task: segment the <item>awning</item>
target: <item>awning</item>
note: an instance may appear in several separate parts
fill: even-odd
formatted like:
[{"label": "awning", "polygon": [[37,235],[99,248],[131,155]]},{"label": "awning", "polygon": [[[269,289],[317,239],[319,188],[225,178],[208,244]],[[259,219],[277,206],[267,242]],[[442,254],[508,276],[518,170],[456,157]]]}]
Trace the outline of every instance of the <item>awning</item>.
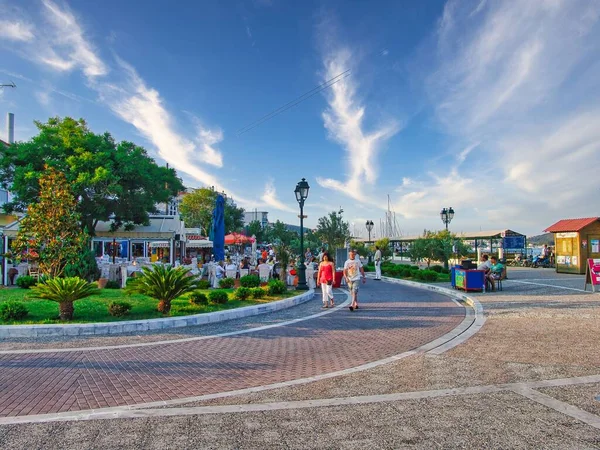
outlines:
[{"label": "awning", "polygon": [[150,247],[153,248],[170,248],[170,243],[165,241],[153,241],[155,242],[150,242]]},{"label": "awning", "polygon": [[212,248],[213,246],[213,242],[209,240],[192,240],[187,242],[186,243],[186,248]]}]

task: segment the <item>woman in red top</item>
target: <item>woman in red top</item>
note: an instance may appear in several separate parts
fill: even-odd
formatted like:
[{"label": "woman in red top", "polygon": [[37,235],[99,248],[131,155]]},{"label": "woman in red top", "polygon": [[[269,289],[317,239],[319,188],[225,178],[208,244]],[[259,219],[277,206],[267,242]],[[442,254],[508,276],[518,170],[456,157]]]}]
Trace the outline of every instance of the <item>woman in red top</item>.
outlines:
[{"label": "woman in red top", "polygon": [[322,294],[323,308],[334,307],[334,300],[332,288],[333,288],[333,284],[335,268],[333,261],[330,260],[329,253],[325,252],[323,255],[322,261],[319,265],[317,277],[317,286],[321,284]]}]

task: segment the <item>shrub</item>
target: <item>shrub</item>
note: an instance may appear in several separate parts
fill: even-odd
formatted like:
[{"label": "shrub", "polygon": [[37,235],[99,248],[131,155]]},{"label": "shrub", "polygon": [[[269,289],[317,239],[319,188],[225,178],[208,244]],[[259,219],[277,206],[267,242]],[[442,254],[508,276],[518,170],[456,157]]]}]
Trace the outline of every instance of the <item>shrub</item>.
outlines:
[{"label": "shrub", "polygon": [[266,294],[265,290],[259,287],[255,288],[251,288],[251,294],[253,299],[260,299],[264,298],[265,294]]},{"label": "shrub", "polygon": [[413,274],[413,273],[410,269],[406,268],[403,268],[401,272],[399,274],[401,277],[408,278],[412,276]]},{"label": "shrub", "polygon": [[255,288],[260,286],[260,280],[259,276],[255,275],[246,275],[240,278],[240,284],[242,287],[251,288]]},{"label": "shrub", "polygon": [[442,268],[442,269],[441,273],[444,274],[450,274],[450,270],[445,268]]},{"label": "shrub", "polygon": [[425,281],[429,281],[429,282],[437,280],[438,276],[437,272],[430,270],[425,269],[418,272],[418,279]]},{"label": "shrub", "polygon": [[105,289],[120,289],[120,284],[117,282],[112,280],[108,280],[105,286]]},{"label": "shrub", "polygon": [[439,265],[434,265],[430,267],[429,270],[431,270],[437,273],[442,273],[443,269],[444,270],[443,266]]},{"label": "shrub", "polygon": [[183,267],[174,268],[170,266],[155,265],[151,268],[143,267],[141,275],[136,277],[134,282],[128,285],[126,289],[127,293],[139,293],[153,298],[159,301],[157,309],[165,315],[170,315],[171,304],[172,300],[194,291],[198,288],[198,278],[194,276],[189,276],[189,272],[187,268]]},{"label": "shrub", "polygon": [[285,293],[287,290],[285,283],[279,280],[272,280],[268,282],[268,289],[269,295],[276,295]]},{"label": "shrub", "polygon": [[206,280],[199,280],[197,284],[198,288],[198,289],[203,290],[209,289],[211,286],[210,281]]},{"label": "shrub", "polygon": [[74,302],[80,299],[85,298],[100,292],[95,284],[90,283],[78,277],[69,277],[65,278],[55,278],[43,279],[32,289],[34,297],[54,301],[59,303],[59,314],[61,320],[72,320],[74,312]]},{"label": "shrub", "polygon": [[208,300],[207,295],[201,292],[193,292],[190,296],[190,303],[198,305],[204,305],[208,304]]},{"label": "shrub", "polygon": [[224,278],[219,281],[219,287],[225,289],[233,288],[233,287],[235,284],[235,280],[232,278]]},{"label": "shrub", "polygon": [[245,300],[250,297],[251,293],[250,288],[244,287],[239,287],[234,291],[234,295],[237,300]]},{"label": "shrub", "polygon": [[78,277],[90,281],[96,280],[101,276],[95,256],[95,252],[88,250],[79,254],[77,260],[66,265],[64,273],[65,277]]},{"label": "shrub", "polygon": [[13,301],[8,301],[0,304],[0,318],[5,321],[16,320],[20,320],[28,315],[28,310],[23,302]]},{"label": "shrub", "polygon": [[131,310],[132,306],[129,302],[120,300],[116,300],[111,302],[110,302],[108,306],[108,310],[109,314],[115,317],[121,317],[127,315],[130,310]]},{"label": "shrub", "polygon": [[32,286],[35,286],[37,283],[37,279],[31,276],[25,275],[26,276],[21,276],[17,278],[16,282],[17,286],[24,289],[28,289]]},{"label": "shrub", "polygon": [[223,304],[227,303],[228,299],[229,299],[228,294],[226,291],[222,290],[214,290],[208,293],[210,294],[208,295],[210,302],[217,304]]}]

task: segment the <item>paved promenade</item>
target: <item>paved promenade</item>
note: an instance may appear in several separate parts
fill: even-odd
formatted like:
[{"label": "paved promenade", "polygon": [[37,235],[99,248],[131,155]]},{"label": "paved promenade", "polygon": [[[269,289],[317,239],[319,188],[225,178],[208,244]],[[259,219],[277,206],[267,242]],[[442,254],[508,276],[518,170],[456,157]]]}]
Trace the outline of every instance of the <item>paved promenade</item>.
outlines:
[{"label": "paved promenade", "polygon": [[[345,308],[302,321],[288,322],[320,313],[318,300],[286,312],[286,317],[274,316],[227,324],[225,332],[244,332],[238,335],[177,343],[195,336],[191,333],[135,336],[93,341],[93,345],[121,345],[111,350],[66,350],[70,347],[90,347],[90,343],[82,340],[14,341],[1,343],[1,351],[22,352],[36,348],[50,353],[1,353],[1,407],[7,400],[20,399],[20,404],[0,417],[0,448],[105,448],[301,448],[549,448],[600,449],[600,295],[583,291],[583,276],[557,275],[550,269],[510,269],[502,292],[472,295],[482,304],[486,320],[481,329],[463,343],[446,351],[441,346],[430,351],[409,352],[423,343],[440,336],[464,321],[464,310],[444,296],[384,282],[369,281],[363,290],[364,309],[352,314]],[[128,392],[132,399],[109,397],[105,401],[107,405],[146,403],[155,399],[191,399],[129,408],[99,409],[95,415],[79,417],[84,420],[51,422],[61,416],[33,416],[35,410],[18,409],[38,391],[65,395],[70,374],[78,379],[70,385],[88,386],[89,392],[77,391],[84,402],[71,405],[70,410],[85,409],[112,384],[113,392]],[[315,377],[315,381],[223,396],[216,392],[305,377],[380,360],[409,350],[404,357],[354,372],[344,372],[334,377]],[[56,411],[58,403],[45,401],[45,393],[37,401]],[[274,326],[260,331],[248,331],[257,326]],[[345,301],[345,293],[338,292],[336,302]],[[9,423],[18,420],[42,422]],[[27,391],[31,385],[44,387]]]}]

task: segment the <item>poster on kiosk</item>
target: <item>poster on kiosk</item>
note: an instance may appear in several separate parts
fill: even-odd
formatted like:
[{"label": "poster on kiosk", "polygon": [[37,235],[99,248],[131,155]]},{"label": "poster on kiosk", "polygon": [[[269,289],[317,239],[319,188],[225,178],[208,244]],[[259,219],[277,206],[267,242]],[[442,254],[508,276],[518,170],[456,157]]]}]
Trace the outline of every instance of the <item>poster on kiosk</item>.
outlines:
[{"label": "poster on kiosk", "polygon": [[584,290],[587,290],[587,285],[590,284],[592,285],[592,291],[596,293],[596,286],[600,286],[600,259],[591,259],[591,258],[587,260],[586,270],[585,283]]}]

